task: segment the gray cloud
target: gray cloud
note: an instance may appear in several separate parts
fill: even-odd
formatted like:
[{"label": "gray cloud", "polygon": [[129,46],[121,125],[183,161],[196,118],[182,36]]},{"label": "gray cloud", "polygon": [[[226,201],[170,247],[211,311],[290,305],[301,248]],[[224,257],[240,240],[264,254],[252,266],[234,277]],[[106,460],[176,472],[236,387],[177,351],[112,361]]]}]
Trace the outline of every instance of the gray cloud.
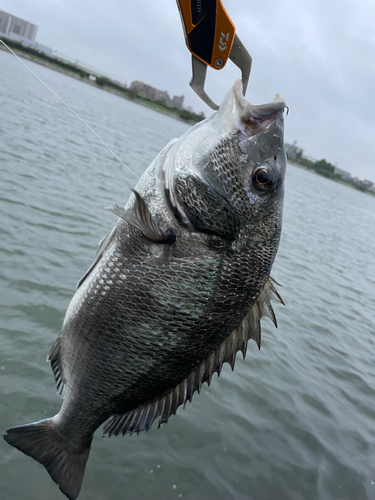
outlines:
[{"label": "gray cloud", "polygon": [[[324,158],[361,177],[375,180],[375,163],[373,159],[373,147],[375,135],[373,87],[375,80],[375,2],[368,0],[349,1],[321,0],[302,2],[295,0],[253,0],[225,0],[224,4],[236,26],[238,34],[253,57],[253,66],[247,96],[254,103],[269,101],[278,91],[287,101],[291,111],[286,122],[286,137],[288,141],[297,140],[306,153],[319,159]],[[177,7],[174,0],[139,0],[135,2],[125,2],[118,0],[96,3],[86,0],[65,0],[61,3],[45,0],[2,0],[2,9],[39,25],[38,41],[69,56],[106,71],[118,80],[129,83],[137,78],[175,95],[185,94],[185,103],[208,115],[212,112],[197,98],[188,85],[191,75],[190,54],[186,48]],[[239,72],[230,61],[222,71],[208,70],[207,92],[219,103],[228,89],[239,76]]]}]

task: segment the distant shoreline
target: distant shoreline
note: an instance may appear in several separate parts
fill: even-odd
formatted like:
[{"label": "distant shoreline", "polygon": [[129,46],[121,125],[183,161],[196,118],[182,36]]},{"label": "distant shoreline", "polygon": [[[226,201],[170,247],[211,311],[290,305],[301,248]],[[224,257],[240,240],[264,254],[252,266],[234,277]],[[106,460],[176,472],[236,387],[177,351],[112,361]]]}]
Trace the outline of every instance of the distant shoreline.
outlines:
[{"label": "distant shoreline", "polygon": [[[71,64],[61,62],[35,50],[27,47],[23,47],[20,43],[2,37],[7,44],[18,56],[30,61],[41,65],[87,84],[106,91],[119,97],[124,98],[130,101],[148,108],[187,124],[193,125],[205,118],[204,115],[199,115],[186,111],[190,119],[185,119],[177,114],[176,111],[169,110],[160,103],[155,103],[137,95],[136,92],[121,87],[117,84],[106,78],[97,78],[95,82],[89,79],[90,75],[89,72],[80,69]],[[6,47],[0,43],[0,49],[12,55]]]},{"label": "distant shoreline", "polygon": [[321,176],[344,185],[356,190],[375,197],[375,193],[369,190],[366,190],[362,189],[354,184],[351,183],[346,181],[342,178],[336,177],[332,177],[322,174],[319,172],[302,164],[295,160],[288,158],[288,163],[299,168],[312,172],[313,174]]},{"label": "distant shoreline", "polygon": [[[198,122],[205,117],[190,113],[195,119],[186,120],[164,107],[159,103],[154,103],[138,96],[135,92],[125,88],[122,88],[117,84],[106,78],[96,78],[101,82],[89,80],[90,74],[71,64],[65,63],[45,55],[11,40],[4,38],[5,41],[18,56],[41,65],[75,79],[145,107],[190,125]],[[323,159],[319,163],[324,163],[322,171],[314,169],[314,163],[302,157],[300,162],[295,158],[288,158],[288,162],[296,166],[345,185],[365,193],[375,196],[374,192],[347,181],[338,175],[332,173],[326,168],[333,167]],[[12,55],[6,47],[0,43],[0,49]]]}]

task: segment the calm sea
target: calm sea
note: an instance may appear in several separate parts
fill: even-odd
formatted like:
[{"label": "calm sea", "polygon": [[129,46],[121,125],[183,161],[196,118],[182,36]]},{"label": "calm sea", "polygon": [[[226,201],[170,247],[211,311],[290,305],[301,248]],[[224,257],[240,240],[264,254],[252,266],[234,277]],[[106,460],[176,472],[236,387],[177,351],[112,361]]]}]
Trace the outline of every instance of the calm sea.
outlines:
[{"label": "calm sea", "polygon": [[[275,305],[280,329],[263,319],[262,351],[251,341],[246,361],[238,358],[233,374],[227,364],[220,378],[214,377],[211,387],[204,386],[203,392],[160,429],[155,425],[147,435],[103,439],[96,433],[79,500],[327,500],[375,500],[375,198],[290,165],[287,176],[283,237],[272,275],[283,285],[281,292],[287,306]],[[60,407],[50,366],[45,362],[47,352],[57,335],[75,285],[92,260],[98,242],[114,224],[116,218],[101,208],[113,203],[124,204],[136,179],[105,149],[95,136],[10,54],[0,51],[0,323],[0,430],[55,415]],[[185,132],[187,125],[40,66],[28,63],[66,102],[85,119],[139,176],[170,138]],[[42,466],[0,440],[0,500],[51,500],[64,498]]]}]

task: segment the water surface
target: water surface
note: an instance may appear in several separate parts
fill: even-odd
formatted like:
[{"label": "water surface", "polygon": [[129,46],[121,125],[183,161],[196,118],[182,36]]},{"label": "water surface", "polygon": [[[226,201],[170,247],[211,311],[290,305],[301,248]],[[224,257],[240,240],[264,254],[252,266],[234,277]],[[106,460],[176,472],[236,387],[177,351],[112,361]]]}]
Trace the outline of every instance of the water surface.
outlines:
[{"label": "water surface", "polygon": [[[283,285],[281,294],[287,306],[274,305],[280,327],[277,331],[267,319],[263,320],[262,351],[251,341],[245,362],[238,356],[234,373],[226,364],[220,379],[215,374],[212,384],[159,430],[155,424],[148,434],[107,439],[95,436],[79,500],[152,500],[156,499],[225,500],[360,500],[375,499],[375,353],[374,328],[375,306],[375,198],[290,165],[287,176],[283,236],[272,276]],[[0,389],[0,429],[56,415],[60,407],[50,366],[44,360],[58,332],[78,280],[90,264],[98,242],[114,224],[116,217],[101,208],[112,203],[124,204],[136,180],[70,112],[10,55],[0,50],[0,221]],[[47,83],[83,117],[139,176],[169,139],[183,134],[187,125],[43,67],[28,63]],[[50,500],[64,498],[43,467],[0,440],[0,498],[8,500]]]}]

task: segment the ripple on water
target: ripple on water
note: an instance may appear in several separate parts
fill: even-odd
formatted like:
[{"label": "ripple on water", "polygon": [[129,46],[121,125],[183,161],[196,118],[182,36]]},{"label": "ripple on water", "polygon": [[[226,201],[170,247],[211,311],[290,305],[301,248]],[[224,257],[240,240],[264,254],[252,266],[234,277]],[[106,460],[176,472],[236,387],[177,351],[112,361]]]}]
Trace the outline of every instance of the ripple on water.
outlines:
[{"label": "ripple on water", "polygon": [[[375,497],[374,363],[375,211],[375,199],[290,165],[287,176],[283,234],[280,249],[272,274],[284,287],[279,291],[287,306],[274,305],[280,328],[276,331],[268,320],[262,320],[262,350],[251,341],[245,362],[238,357],[233,374],[226,364],[220,379],[214,375],[211,388],[204,385],[202,393],[159,430],[155,427],[146,435],[104,440],[96,435],[79,500],[102,500],[107,497],[140,499],[175,498],[230,500],[314,500],[318,499],[371,500]],[[0,51],[1,150],[0,163],[2,171],[0,269],[2,334],[0,338],[0,418],[3,428],[55,415],[60,407],[46,355],[58,332],[75,284],[91,263],[98,241],[110,230],[115,219],[101,208],[113,203],[124,203],[136,181],[86,129],[21,69],[8,54]],[[181,135],[188,127],[172,119],[44,68],[28,63],[80,113],[128,165],[140,174],[171,138]],[[52,500],[60,494],[42,467],[0,441],[0,499]]]}]

